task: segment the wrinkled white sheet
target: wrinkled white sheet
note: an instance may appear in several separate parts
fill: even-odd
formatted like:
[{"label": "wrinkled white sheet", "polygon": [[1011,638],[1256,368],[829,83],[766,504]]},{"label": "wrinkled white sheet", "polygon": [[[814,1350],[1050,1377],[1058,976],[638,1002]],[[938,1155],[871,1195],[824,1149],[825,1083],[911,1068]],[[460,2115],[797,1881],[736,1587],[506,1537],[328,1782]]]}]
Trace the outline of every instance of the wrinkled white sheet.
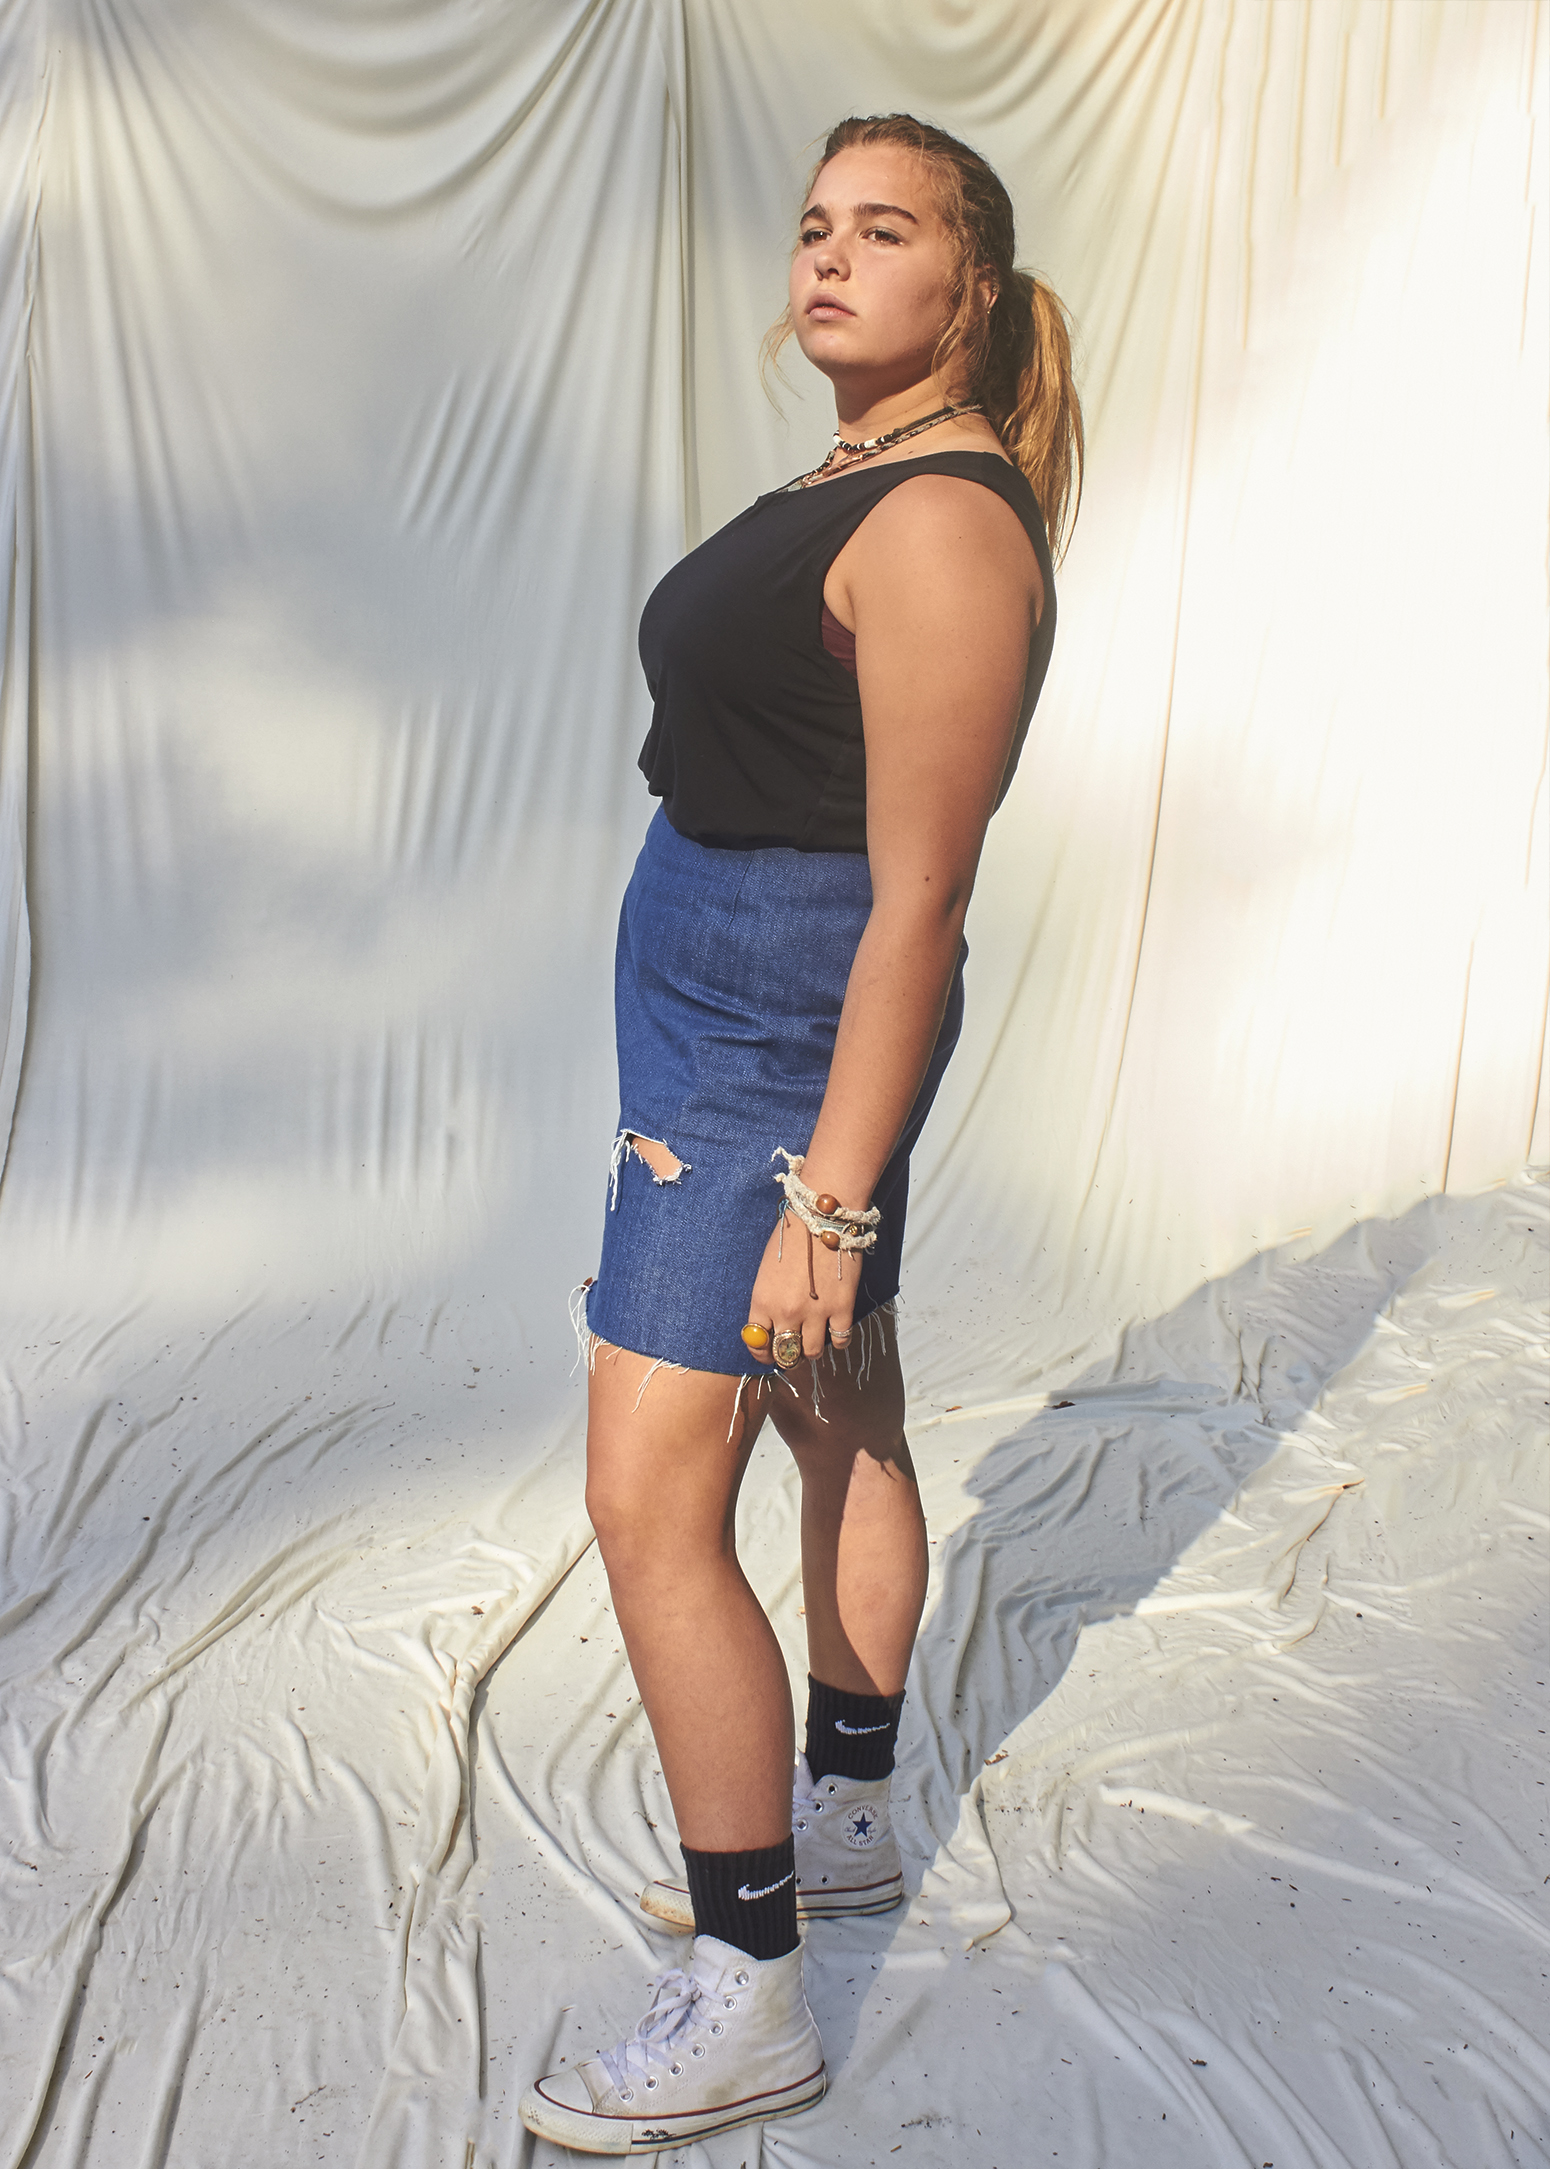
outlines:
[{"label": "wrinkled white sheet", "polygon": [[[822,385],[762,401],[753,367],[812,139],[845,110],[923,110],[982,144],[1015,189],[1025,250],[1077,312],[1092,459],[1050,683],[972,909],[969,1026],[920,1157],[902,1332],[937,1567],[903,1743],[909,1913],[813,1938],[813,1989],[836,2080],[820,2112],[699,2154],[703,2169],[749,2164],[1479,2166],[1550,2161],[1543,1993],[1544,1192],[1516,1171],[1547,1158],[1544,101],[1550,25],[1536,4],[1084,0],[1037,8],[639,0],[542,7],[0,0],[0,532],[15,539],[0,670],[0,1809],[0,2166],[33,2169],[486,2169],[539,2161],[514,2116],[532,2068],[627,2023],[669,1949],[631,1907],[672,1830],[584,1522],[564,1291],[593,1267],[613,1106],[608,970],[617,897],[649,809],[632,765],[647,710],[632,647],[643,595],[683,547],[822,448]],[[762,1447],[745,1504],[749,1558],[801,1672],[791,1481]]]}]

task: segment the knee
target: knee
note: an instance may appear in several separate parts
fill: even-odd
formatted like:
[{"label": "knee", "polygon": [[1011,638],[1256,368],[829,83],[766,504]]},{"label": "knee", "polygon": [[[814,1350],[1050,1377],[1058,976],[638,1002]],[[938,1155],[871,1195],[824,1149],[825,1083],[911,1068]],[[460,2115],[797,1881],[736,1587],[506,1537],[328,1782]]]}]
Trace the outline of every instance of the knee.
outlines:
[{"label": "knee", "polygon": [[641,1487],[615,1475],[605,1478],[589,1474],[585,1494],[585,1505],[601,1553],[611,1574],[617,1562],[623,1564],[636,1544],[649,1540],[653,1518],[650,1496]]},{"label": "knee", "polygon": [[612,1587],[642,1588],[665,1577],[674,1577],[697,1551],[713,1544],[692,1501],[680,1497],[672,1486],[644,1480],[641,1476],[613,1471],[607,1476],[589,1475],[585,1503]]}]

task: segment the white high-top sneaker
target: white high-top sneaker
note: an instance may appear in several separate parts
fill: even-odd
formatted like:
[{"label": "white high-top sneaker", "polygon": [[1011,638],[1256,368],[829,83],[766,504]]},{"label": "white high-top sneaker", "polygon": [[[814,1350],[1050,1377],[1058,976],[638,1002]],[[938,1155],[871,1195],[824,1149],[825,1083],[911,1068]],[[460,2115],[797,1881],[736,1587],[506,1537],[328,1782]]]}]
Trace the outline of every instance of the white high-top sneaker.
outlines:
[{"label": "white high-top sneaker", "polygon": [[822,2045],[803,1992],[802,1949],[764,1962],[710,1936],[697,1936],[688,1973],[674,1969],[657,1977],[651,2006],[631,2034],[609,2051],[536,2081],[520,2101],[520,2117],[529,2131],[580,2152],[601,2155],[655,2154],[738,2126],[791,2115],[821,2099],[826,2085]]},{"label": "white high-top sneaker", "polygon": [[[889,1813],[890,1778],[864,1782],[832,1774],[814,1782],[803,1756],[797,1761],[793,1800],[793,1830],[797,1881],[796,1902],[799,1921],[883,1913],[896,1907],[903,1898],[902,1867]],[[640,1896],[641,1908],[668,1927],[692,1932],[695,1920],[686,1882],[666,1879],[652,1883]]]}]

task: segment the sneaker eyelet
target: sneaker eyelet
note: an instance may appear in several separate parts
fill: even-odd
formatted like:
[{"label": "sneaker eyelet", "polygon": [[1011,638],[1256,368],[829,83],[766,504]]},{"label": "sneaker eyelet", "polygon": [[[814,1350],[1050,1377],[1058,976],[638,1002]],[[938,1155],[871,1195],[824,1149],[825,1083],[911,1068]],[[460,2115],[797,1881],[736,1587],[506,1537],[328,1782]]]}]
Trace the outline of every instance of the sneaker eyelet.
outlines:
[{"label": "sneaker eyelet", "polygon": [[679,2063],[674,2063],[669,2066],[670,2074],[674,2076],[682,2076],[684,2067]]},{"label": "sneaker eyelet", "polygon": [[747,1985],[750,1977],[746,1971],[740,1970],[734,1976],[735,1983],[739,1986]]},{"label": "sneaker eyelet", "polygon": [[620,2093],[620,2099],[626,2102],[634,2100],[634,2089],[622,2089]]},{"label": "sneaker eyelet", "polygon": [[713,2036],[720,2036],[725,2032],[724,2024],[719,2021],[712,2023],[710,2030]]},{"label": "sneaker eyelet", "polygon": [[812,1809],[815,1814],[820,1814],[823,1812],[824,1804],[821,1800],[814,1800],[812,1804]]},{"label": "sneaker eyelet", "polygon": [[696,2058],[702,2058],[706,2053],[704,2044],[695,2044],[692,2049],[691,2053]]},{"label": "sneaker eyelet", "polygon": [[644,2083],[647,2090],[654,2090],[658,2084],[656,2077],[647,2077]]}]

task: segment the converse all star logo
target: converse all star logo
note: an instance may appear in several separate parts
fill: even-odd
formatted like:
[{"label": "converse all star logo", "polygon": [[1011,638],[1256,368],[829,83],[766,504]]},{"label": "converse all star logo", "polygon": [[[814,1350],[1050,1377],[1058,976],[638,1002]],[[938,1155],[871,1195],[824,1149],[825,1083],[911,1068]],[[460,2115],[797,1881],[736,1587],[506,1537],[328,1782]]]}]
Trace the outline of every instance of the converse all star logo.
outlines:
[{"label": "converse all star logo", "polygon": [[876,1834],[877,1817],[871,1810],[861,1807],[851,1812],[844,1820],[843,1829],[846,1842],[854,1847],[865,1847],[871,1844]]},{"label": "converse all star logo", "polygon": [[751,1889],[745,1885],[739,1886],[737,1897],[744,1902],[752,1902],[772,1894],[794,1879],[794,1871],[768,1886],[758,1889]]},{"label": "converse all star logo", "polygon": [[868,1726],[854,1727],[837,1718],[834,1722],[834,1730],[849,1736],[856,1736],[880,1732],[888,1728],[887,1722]]}]

